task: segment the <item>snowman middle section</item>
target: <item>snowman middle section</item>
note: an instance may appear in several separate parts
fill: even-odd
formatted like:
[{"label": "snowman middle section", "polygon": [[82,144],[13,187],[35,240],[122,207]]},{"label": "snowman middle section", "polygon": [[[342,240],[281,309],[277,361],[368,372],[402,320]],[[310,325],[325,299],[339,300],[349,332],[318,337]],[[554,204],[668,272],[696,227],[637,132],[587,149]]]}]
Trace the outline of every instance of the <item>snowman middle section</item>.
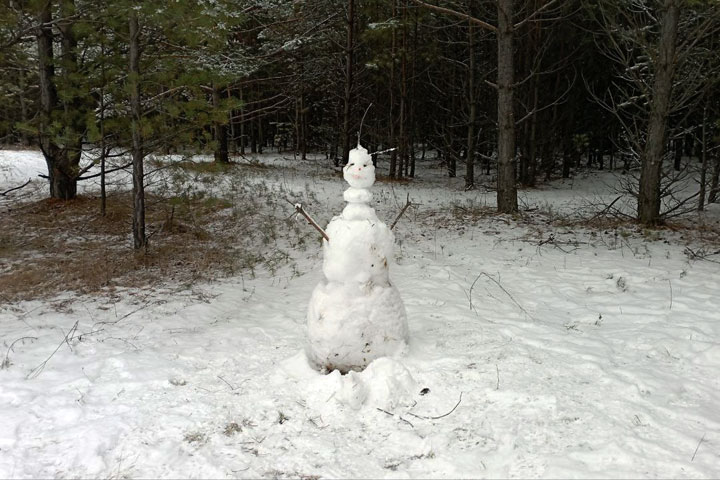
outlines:
[{"label": "snowman middle section", "polygon": [[308,358],[319,367],[329,370],[337,369],[344,373],[351,370],[362,370],[374,359],[385,356],[392,356],[406,349],[408,330],[405,309],[399,292],[390,282],[388,261],[392,256],[394,245],[394,234],[377,216],[373,208],[368,205],[372,199],[372,195],[367,189],[351,187],[344,192],[344,199],[348,202],[341,215],[334,217],[328,225],[326,231],[331,241],[323,241],[323,271],[325,278],[317,286],[313,293],[308,310]]}]

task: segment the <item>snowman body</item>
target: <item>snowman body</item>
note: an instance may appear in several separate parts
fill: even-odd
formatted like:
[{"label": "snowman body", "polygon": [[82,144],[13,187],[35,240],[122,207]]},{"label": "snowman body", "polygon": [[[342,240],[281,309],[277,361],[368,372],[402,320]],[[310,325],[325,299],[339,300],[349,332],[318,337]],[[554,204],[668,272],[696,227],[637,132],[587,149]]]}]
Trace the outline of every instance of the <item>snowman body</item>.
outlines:
[{"label": "snowman body", "polygon": [[318,367],[329,371],[337,369],[344,373],[351,370],[360,371],[377,358],[399,354],[406,348],[408,331],[405,308],[397,288],[391,284],[389,277],[389,264],[394,246],[394,236],[391,230],[379,219],[370,205],[372,194],[368,189],[375,181],[374,167],[367,150],[359,146],[350,151],[348,164],[343,169],[344,177],[350,186],[343,194],[347,203],[341,215],[334,217],[325,229],[330,239],[323,242],[323,267],[324,279],[316,286],[310,301],[307,318],[307,353],[309,360]]}]

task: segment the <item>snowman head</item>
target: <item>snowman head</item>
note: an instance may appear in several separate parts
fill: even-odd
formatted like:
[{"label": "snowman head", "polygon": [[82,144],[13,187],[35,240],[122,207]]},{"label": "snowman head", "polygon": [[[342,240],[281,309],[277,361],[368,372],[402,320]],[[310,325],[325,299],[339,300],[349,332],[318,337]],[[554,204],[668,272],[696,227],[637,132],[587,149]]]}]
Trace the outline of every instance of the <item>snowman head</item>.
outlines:
[{"label": "snowman head", "polygon": [[374,184],[375,180],[375,168],[373,164],[371,156],[366,149],[359,145],[354,149],[350,150],[349,155],[348,163],[343,169],[343,177],[351,187],[363,189],[368,188]]}]

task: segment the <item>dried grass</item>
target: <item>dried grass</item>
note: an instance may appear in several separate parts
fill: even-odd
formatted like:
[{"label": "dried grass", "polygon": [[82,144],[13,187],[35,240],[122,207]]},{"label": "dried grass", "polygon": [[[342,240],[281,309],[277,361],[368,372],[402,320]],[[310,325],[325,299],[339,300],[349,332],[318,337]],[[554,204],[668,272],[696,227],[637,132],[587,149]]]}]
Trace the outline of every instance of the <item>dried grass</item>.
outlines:
[{"label": "dried grass", "polygon": [[147,251],[135,252],[132,248],[131,229],[132,221],[131,197],[129,192],[108,197],[106,216],[99,215],[99,198],[83,197],[70,201],[43,200],[21,205],[10,211],[0,213],[0,223],[3,227],[0,233],[0,299],[6,301],[29,300],[68,291],[80,293],[96,293],[121,287],[146,288],[161,281],[187,284],[202,279],[211,279],[232,274],[239,269],[251,267],[262,260],[262,255],[251,245],[243,245],[256,240],[252,215],[226,200],[205,197],[192,199],[164,198],[148,194],[146,218],[150,239]]}]

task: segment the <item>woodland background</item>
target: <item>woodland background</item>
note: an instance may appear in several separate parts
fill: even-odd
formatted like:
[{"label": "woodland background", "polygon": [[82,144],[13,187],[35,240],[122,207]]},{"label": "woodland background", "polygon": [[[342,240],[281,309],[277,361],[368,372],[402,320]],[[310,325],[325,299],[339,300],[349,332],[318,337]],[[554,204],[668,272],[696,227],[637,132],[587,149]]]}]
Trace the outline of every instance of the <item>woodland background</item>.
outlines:
[{"label": "woodland background", "polygon": [[134,246],[144,247],[144,162],[149,154],[213,153],[216,163],[229,163],[233,156],[275,150],[306,158],[308,152],[322,152],[336,167],[344,164],[362,126],[362,142],[372,152],[396,148],[375,158],[392,179],[415,177],[417,160],[433,154],[452,178],[463,164],[466,189],[475,188],[479,178],[496,188],[498,212],[517,212],[517,187],[533,187],[554,177],[571,177],[580,165],[620,170],[627,175],[624,189],[637,198],[636,220],[651,226],[718,200],[720,95],[718,41],[720,5],[716,0],[408,0],[195,0],[181,1],[9,0],[0,5],[0,144],[38,146],[46,157],[51,198],[72,199],[77,195],[77,182],[107,174],[109,159],[124,159],[111,168],[134,168]]}]

